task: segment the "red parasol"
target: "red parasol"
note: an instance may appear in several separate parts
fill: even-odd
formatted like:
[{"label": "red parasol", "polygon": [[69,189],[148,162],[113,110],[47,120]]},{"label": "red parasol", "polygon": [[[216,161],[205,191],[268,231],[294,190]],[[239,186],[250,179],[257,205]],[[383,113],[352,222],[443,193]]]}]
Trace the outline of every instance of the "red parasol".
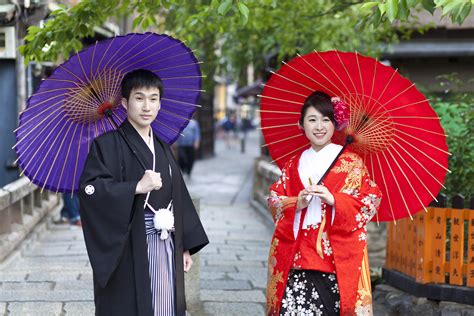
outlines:
[{"label": "red parasol", "polygon": [[348,147],[362,157],[372,176],[384,193],[377,221],[388,221],[410,216],[426,207],[436,196],[443,185],[446,174],[449,154],[446,142],[446,137],[436,114],[423,94],[418,91],[413,83],[401,76],[396,70],[373,59],[356,53],[331,51],[327,52],[315,52],[295,58],[283,66],[273,75],[265,86],[261,98],[261,124],[266,144],[275,163],[281,168],[288,158],[309,147],[309,141],[301,132],[297,124],[301,108],[307,96],[318,89],[333,97],[337,96],[350,107],[349,125],[344,129],[334,134],[333,142],[343,144],[349,134],[355,141]]}]

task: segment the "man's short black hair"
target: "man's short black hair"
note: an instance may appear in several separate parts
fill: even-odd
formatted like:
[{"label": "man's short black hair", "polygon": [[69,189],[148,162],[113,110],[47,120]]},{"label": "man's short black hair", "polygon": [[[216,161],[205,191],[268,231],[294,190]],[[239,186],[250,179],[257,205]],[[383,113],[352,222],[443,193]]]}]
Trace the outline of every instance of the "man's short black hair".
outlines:
[{"label": "man's short black hair", "polygon": [[151,71],[144,69],[138,69],[130,72],[126,74],[122,80],[121,85],[121,93],[123,98],[129,100],[130,94],[133,89],[142,88],[158,88],[160,93],[160,100],[163,95],[163,83],[160,77]]}]

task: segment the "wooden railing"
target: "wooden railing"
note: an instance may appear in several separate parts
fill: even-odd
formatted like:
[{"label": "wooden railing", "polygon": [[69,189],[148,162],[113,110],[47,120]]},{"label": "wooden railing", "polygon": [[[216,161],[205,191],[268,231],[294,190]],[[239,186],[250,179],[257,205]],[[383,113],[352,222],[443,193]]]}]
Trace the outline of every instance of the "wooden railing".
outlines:
[{"label": "wooden railing", "polygon": [[[415,215],[412,220],[408,218],[388,224],[387,239],[387,250],[385,268],[385,272],[396,271],[400,272],[418,284],[432,284],[456,286],[469,288],[474,294],[474,215],[473,198],[469,209],[464,208],[464,198],[459,195],[452,198],[452,207],[446,207],[446,196],[440,196],[438,205],[429,207],[427,212],[422,211]],[[436,296],[444,291],[440,291],[432,299],[452,300]],[[451,290],[456,289],[451,286]]]}]

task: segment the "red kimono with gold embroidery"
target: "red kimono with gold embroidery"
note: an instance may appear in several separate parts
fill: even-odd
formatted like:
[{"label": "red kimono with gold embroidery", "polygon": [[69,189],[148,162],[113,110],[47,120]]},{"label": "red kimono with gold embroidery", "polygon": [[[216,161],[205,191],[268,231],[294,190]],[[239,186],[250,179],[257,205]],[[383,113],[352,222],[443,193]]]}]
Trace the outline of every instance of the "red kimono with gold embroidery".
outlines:
[{"label": "red kimono with gold embroidery", "polygon": [[[323,272],[336,273],[340,297],[340,315],[372,315],[372,305],[366,241],[367,232],[366,225],[376,213],[380,204],[381,192],[372,180],[362,160],[357,154],[346,150],[338,159],[336,163],[322,182],[334,196],[334,219],[331,206],[321,203],[322,214],[326,217],[320,224],[309,226],[305,229],[301,227],[295,240],[293,229],[298,194],[304,187],[299,177],[298,166],[301,154],[296,155],[287,162],[282,170],[282,174],[278,181],[271,186],[268,202],[276,226],[271,245],[268,268],[269,272],[267,291],[267,315],[279,315],[282,298],[284,294],[289,272],[292,269],[318,270]],[[319,248],[322,258],[318,255],[317,246],[318,236],[322,236]],[[301,216],[301,222],[307,210],[303,208]]]}]

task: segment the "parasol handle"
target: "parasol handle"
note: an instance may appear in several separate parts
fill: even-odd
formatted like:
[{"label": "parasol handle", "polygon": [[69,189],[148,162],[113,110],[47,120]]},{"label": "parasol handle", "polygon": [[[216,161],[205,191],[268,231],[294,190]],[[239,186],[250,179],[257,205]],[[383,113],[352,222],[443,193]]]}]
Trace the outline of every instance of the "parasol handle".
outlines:
[{"label": "parasol handle", "polygon": [[335,164],[338,159],[344,151],[350,144],[354,142],[354,140],[353,136],[349,135],[347,135],[345,143],[340,151],[336,157],[320,179],[317,184],[320,185],[323,181],[324,179]]},{"label": "parasol handle", "polygon": [[123,138],[125,142],[139,163],[141,167],[145,170],[147,170],[144,163],[143,162],[138,155],[136,151],[132,146],[130,141],[126,135],[123,130],[115,121],[112,116],[112,112],[110,108],[106,108],[103,112],[110,120]]}]

